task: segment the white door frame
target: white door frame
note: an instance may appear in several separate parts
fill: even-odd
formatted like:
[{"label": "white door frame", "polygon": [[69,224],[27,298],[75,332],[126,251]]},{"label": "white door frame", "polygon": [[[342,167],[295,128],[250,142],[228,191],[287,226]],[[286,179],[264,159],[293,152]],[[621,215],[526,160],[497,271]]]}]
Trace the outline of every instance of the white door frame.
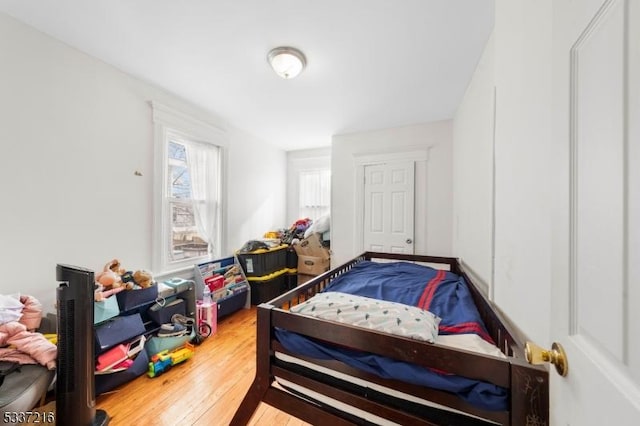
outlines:
[{"label": "white door frame", "polygon": [[[372,152],[368,153],[354,154],[354,165],[356,172],[355,188],[355,192],[354,245],[355,253],[360,253],[364,251],[364,235],[363,231],[364,221],[364,171],[366,166],[399,161],[412,161],[416,162],[423,161],[428,164],[430,147],[420,148],[417,147],[398,152]],[[419,207],[416,202],[414,209],[414,222],[419,213]],[[414,235],[414,250],[418,239],[423,240],[425,236],[421,236]],[[414,194],[418,186],[414,185]],[[426,214],[421,216],[426,217]]]}]

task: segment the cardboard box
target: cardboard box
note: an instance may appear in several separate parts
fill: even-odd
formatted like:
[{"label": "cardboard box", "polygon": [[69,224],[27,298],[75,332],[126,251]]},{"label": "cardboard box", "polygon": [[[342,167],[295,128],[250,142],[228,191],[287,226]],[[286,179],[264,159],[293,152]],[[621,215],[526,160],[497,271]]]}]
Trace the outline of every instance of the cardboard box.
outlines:
[{"label": "cardboard box", "polygon": [[315,233],[306,238],[294,246],[296,252],[298,257],[297,272],[302,275],[318,275],[330,269],[330,251],[322,245],[319,234]]},{"label": "cardboard box", "polygon": [[298,286],[301,285],[314,278],[316,276],[310,275],[298,274],[297,277],[297,284]]},{"label": "cardboard box", "polygon": [[329,269],[330,265],[330,258],[326,257],[298,255],[298,267],[297,269],[299,274],[308,275],[313,275],[313,276],[321,274]]}]

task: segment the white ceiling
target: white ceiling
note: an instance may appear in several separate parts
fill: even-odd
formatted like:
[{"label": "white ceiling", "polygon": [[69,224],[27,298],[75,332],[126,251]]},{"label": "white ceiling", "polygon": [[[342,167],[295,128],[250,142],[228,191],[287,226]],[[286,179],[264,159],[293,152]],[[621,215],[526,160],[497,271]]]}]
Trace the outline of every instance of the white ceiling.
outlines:
[{"label": "white ceiling", "polygon": [[[493,0],[145,0],[125,1],[103,0],[0,0],[0,10],[62,41],[133,75],[162,87],[218,115],[234,126],[287,150],[329,146],[332,135],[407,125],[451,118],[465,90],[493,26]],[[282,45],[296,46],[305,53],[309,65],[297,79],[285,80],[277,77],[266,62],[269,49]]]}]

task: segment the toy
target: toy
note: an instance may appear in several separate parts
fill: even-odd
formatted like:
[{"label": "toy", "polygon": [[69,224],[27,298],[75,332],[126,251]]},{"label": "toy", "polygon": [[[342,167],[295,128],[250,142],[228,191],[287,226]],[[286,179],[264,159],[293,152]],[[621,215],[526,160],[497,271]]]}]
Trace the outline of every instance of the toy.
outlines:
[{"label": "toy", "polygon": [[94,291],[94,301],[99,302],[106,300],[110,296],[119,292],[126,289],[124,286],[117,287],[113,287],[106,291],[102,284],[96,284],[96,287]]},{"label": "toy", "polygon": [[101,285],[105,291],[113,288],[117,288],[123,286],[122,280],[120,274],[122,268],[121,268],[119,260],[113,259],[104,266],[103,270],[97,274],[95,278],[97,283]]},{"label": "toy", "polygon": [[186,343],[186,344],[170,352],[167,350],[162,351],[152,356],[149,363],[148,376],[152,378],[160,375],[167,371],[176,365],[187,360],[193,356],[195,349],[193,345]]},{"label": "toy", "polygon": [[138,270],[133,273],[133,282],[142,288],[147,288],[154,284],[153,279],[151,272],[144,270]]}]

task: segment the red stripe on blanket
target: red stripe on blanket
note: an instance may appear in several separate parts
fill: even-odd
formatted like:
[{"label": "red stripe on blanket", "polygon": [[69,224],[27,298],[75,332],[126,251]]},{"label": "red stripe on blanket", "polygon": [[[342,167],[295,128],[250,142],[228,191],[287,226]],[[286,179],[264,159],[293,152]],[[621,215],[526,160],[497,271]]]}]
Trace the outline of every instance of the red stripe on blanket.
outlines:
[{"label": "red stripe on blanket", "polygon": [[435,294],[437,288],[444,278],[446,274],[444,270],[438,270],[436,276],[429,282],[425,296],[426,296],[422,304],[420,307],[425,310],[428,310]]},{"label": "red stripe on blanket", "polygon": [[425,310],[424,305],[429,293],[430,293],[433,286],[440,280],[439,276],[441,271],[439,269],[436,274],[426,285],[417,305],[417,306]]},{"label": "red stripe on blanket", "polygon": [[439,331],[454,334],[474,333],[477,334],[486,341],[494,345],[496,345],[492,338],[488,335],[478,323],[474,322],[467,322],[450,326],[440,325],[439,327]]}]

